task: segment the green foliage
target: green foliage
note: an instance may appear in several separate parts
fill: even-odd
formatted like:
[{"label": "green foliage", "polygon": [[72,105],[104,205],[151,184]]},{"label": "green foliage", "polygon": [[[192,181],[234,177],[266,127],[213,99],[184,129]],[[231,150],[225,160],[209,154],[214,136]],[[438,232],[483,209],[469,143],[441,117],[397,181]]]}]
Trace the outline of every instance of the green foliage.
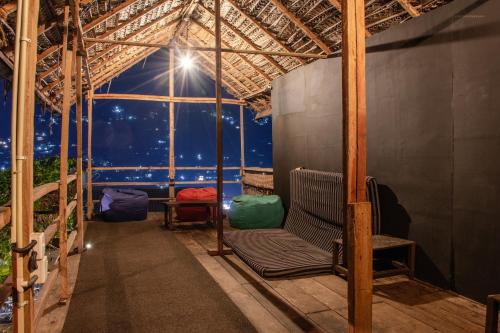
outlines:
[{"label": "green foliage", "polygon": [[[34,230],[41,233],[48,225],[52,223],[58,214],[58,196],[57,192],[53,192],[34,202],[34,210],[43,213],[35,214],[34,221]],[[59,180],[60,158],[45,158],[43,159],[34,161],[33,165],[34,187]],[[0,231],[0,282],[3,282],[10,273],[11,267],[10,232],[10,228],[7,227]],[[11,170],[0,171],[0,206],[6,203],[10,200],[11,178]],[[70,174],[74,172],[76,168],[76,160],[71,158],[68,162],[68,173]],[[67,220],[68,233],[74,229],[74,213]],[[75,184],[73,183],[68,186],[68,198],[73,199],[75,192]]]}]

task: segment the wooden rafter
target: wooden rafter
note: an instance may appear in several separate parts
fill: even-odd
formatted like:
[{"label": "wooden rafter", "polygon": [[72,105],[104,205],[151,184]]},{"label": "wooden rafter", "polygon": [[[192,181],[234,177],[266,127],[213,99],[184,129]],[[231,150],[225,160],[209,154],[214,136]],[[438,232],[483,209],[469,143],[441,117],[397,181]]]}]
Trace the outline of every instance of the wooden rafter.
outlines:
[{"label": "wooden rafter", "polygon": [[301,19],[292,12],[279,0],[270,0],[273,5],[277,7],[280,11],[282,13],[291,21],[298,27],[312,40],[316,43],[316,45],[322,49],[325,53],[330,54],[332,51],[328,45],[324,42],[308,27],[301,21]]},{"label": "wooden rafter", "polygon": [[[170,18],[180,11],[178,6],[177,8],[167,13],[167,14],[149,22],[139,29],[127,36],[126,40],[130,40],[143,33],[153,26],[157,24],[166,19]],[[116,49],[120,45],[114,45],[110,47],[103,50],[89,59],[88,58],[88,63],[91,65],[98,59],[102,57]],[[58,85],[63,82],[63,78],[61,78],[53,82],[46,86],[43,90],[45,92],[51,90]],[[169,27],[174,24],[179,20],[178,19],[171,22],[169,22],[166,26],[162,27],[163,29]],[[133,20],[137,20],[139,18],[134,16]],[[105,60],[100,64],[105,64],[106,62]],[[97,68],[92,68],[93,72]],[[99,65],[96,67],[98,68],[101,66]],[[158,31],[154,32],[157,33]]]},{"label": "wooden rafter", "polygon": [[417,17],[420,16],[420,12],[411,4],[409,0],[397,0],[400,5],[413,17]]},{"label": "wooden rafter", "polygon": [[[100,35],[101,38],[105,38],[110,36],[118,32],[127,27],[131,24],[133,24],[140,21],[144,15],[148,15],[150,13],[154,10],[164,5],[169,1],[167,0],[162,0],[153,6],[146,9],[139,15],[132,17],[127,20],[122,22],[113,28]],[[40,74],[40,78],[42,79],[55,72],[59,66],[59,64],[56,64],[47,70]],[[96,45],[96,43],[89,43],[86,49],[90,49]],[[39,60],[43,59],[42,57],[43,53],[39,56]],[[177,8],[172,11],[177,12],[180,7]],[[85,32],[85,28],[81,29]]]},{"label": "wooden rafter", "polygon": [[[111,11],[97,18],[91,22],[87,23],[82,29],[84,34],[88,32],[95,27],[100,24],[104,22],[111,17],[120,13],[139,0],[128,0],[118,6]],[[154,5],[146,8],[141,12],[137,15],[134,16],[123,22],[121,22],[115,27],[105,32],[101,37],[108,36],[122,28],[128,24],[142,18],[153,10],[169,2],[168,0],[162,0]],[[44,59],[60,49],[62,45],[53,45],[42,52],[38,57],[38,62]],[[92,45],[87,46],[90,48]]]},{"label": "wooden rafter", "polygon": [[[262,49],[257,45],[248,37],[242,33],[229,22],[223,18],[221,18],[221,23],[234,34],[252,48],[256,50]],[[271,56],[263,55],[263,57],[277,69],[281,74],[286,74],[287,70],[273,58]],[[215,17],[215,13],[210,9],[200,4],[199,6]]]},{"label": "wooden rafter", "polygon": [[[235,0],[224,0],[227,2],[238,12],[246,19],[259,28],[264,34],[275,42],[275,43],[288,52],[294,52],[294,50],[289,47],[284,43],[274,34],[269,31],[269,28],[265,27],[263,24],[253,17],[245,12]],[[298,61],[305,65],[305,60],[299,58]]]},{"label": "wooden rafter", "polygon": [[[240,58],[248,65],[258,73],[264,77],[269,83],[274,79],[269,76],[269,75],[251,61],[248,56],[243,55],[239,55]],[[214,34],[211,30],[206,27],[201,23],[196,20],[192,20],[192,25],[195,25],[206,33],[210,35],[214,38]],[[227,43],[223,41],[222,44],[223,47],[229,47],[231,46]]]},{"label": "wooden rafter", "polygon": [[[231,80],[237,84],[244,90],[248,92],[252,91],[242,82],[232,74],[230,70],[226,70],[223,74],[223,75],[228,76]],[[197,51],[197,54],[206,61],[214,65],[214,64],[211,57],[205,52]],[[222,59],[223,63],[230,69],[234,69],[234,66],[233,66],[223,58]],[[186,41],[185,39],[181,38],[188,46],[195,46],[190,42]],[[239,93],[236,95],[240,95]]]},{"label": "wooden rafter", "polygon": [[[106,68],[103,73],[96,73],[95,75],[96,89],[109,80],[109,79],[118,75],[125,71],[146,57],[158,50],[159,49],[152,48],[146,49],[138,47],[128,47],[124,53],[120,52],[114,55],[107,63],[112,64],[110,69]],[[161,33],[152,35],[148,40],[153,42],[166,40],[170,39],[173,35],[171,31],[163,29]],[[125,58],[125,61],[119,61],[124,58]],[[130,55],[125,53],[130,51]]]}]

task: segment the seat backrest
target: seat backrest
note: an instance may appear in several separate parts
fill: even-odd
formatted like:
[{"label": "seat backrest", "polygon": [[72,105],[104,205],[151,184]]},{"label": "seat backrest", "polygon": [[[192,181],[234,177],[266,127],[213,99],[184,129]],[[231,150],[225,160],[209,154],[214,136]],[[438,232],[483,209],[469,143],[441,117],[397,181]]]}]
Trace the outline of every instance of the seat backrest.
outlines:
[{"label": "seat backrest", "polygon": [[[343,174],[339,173],[301,169],[295,169],[290,172],[290,208],[284,228],[299,237],[331,253],[333,245],[333,240],[342,237],[344,219],[343,204]],[[378,234],[380,230],[380,210],[376,179],[372,177],[367,177],[367,196],[372,204],[372,229],[374,234]]]}]

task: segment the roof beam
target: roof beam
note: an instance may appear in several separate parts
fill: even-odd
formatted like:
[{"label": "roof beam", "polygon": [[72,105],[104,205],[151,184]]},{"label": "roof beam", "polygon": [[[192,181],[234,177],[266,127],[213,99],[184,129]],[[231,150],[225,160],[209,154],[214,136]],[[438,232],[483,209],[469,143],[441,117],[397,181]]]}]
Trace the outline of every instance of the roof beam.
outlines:
[{"label": "roof beam", "polygon": [[[112,10],[103,15],[88,23],[84,26],[82,28],[84,34],[103,22],[104,22],[109,18],[117,14],[126,9],[133,4],[139,0],[127,0]],[[119,25],[111,30],[117,31],[117,27],[122,27],[127,22],[129,22],[148,13],[152,10],[157,8],[159,5],[167,3],[169,1],[164,0],[148,8],[145,8],[141,13],[137,14],[132,18],[124,22],[119,23]],[[38,62],[44,59],[60,49],[61,45],[57,44],[53,45],[42,52],[38,57]],[[106,30],[105,34],[108,32]]]},{"label": "roof beam", "polygon": [[[224,71],[223,74],[227,76],[233,81],[236,83],[247,92],[251,92],[251,90],[243,83],[237,78],[228,70]],[[206,52],[198,51],[197,52],[205,61],[210,62],[211,65],[214,65],[213,62],[212,58],[207,55]],[[231,69],[235,68],[223,58],[222,57],[222,62],[228,67]],[[180,38],[189,46],[196,46],[191,43],[187,41],[183,38]]]},{"label": "roof beam", "polygon": [[[249,38],[245,35],[241,33],[238,29],[232,26],[228,21],[221,17],[221,23],[225,26],[241,39],[248,45],[256,50],[260,50],[260,47],[257,45]],[[282,74],[286,74],[287,70],[280,65],[275,59],[268,55],[263,55],[263,57],[275,67]],[[209,13],[214,17],[215,17],[215,13],[210,9],[204,6],[200,3],[199,6]]]},{"label": "roof beam", "polygon": [[[238,55],[245,63],[251,67],[258,73],[265,78],[268,82],[272,82],[273,79],[265,72],[259,67],[252,62],[247,56],[243,55]],[[192,20],[192,24],[196,25],[198,27],[206,33],[210,34],[213,38],[215,37],[213,31],[212,31],[196,20]],[[229,44],[223,41],[222,42],[222,46],[226,48],[230,48]]]},{"label": "roof beam", "polygon": [[[136,21],[140,20],[143,15],[146,15],[153,10],[165,4],[168,0],[163,0],[158,3],[154,6],[149,8],[140,15],[132,17],[128,20],[123,22],[112,29],[106,32],[99,37],[105,38],[117,32],[132,23]],[[181,7],[179,6],[168,12],[166,16],[159,17],[158,19],[150,22],[146,24],[142,27],[129,35],[126,40],[128,40],[137,35],[143,32],[148,28],[165,18],[169,17],[174,14],[178,12]],[[56,71],[60,64],[56,64],[52,66],[52,67],[40,74],[39,78],[43,79]],[[113,46],[103,51],[97,56],[95,56],[89,59],[88,62],[90,64],[100,57],[104,55],[113,50],[117,46]],[[89,43],[87,49],[91,47],[97,43]],[[47,89],[49,90],[55,86],[49,84],[50,88]]]},{"label": "roof beam", "polygon": [[329,46],[324,42],[309,28],[292,12],[279,0],[270,0],[270,2],[280,10],[283,14],[306,34],[309,38],[315,42],[317,46],[321,48],[326,54],[330,54],[332,52]]},{"label": "roof beam", "polygon": [[[258,85],[250,78],[244,73],[236,66],[227,59],[227,54],[223,53],[222,58],[223,63],[233,71],[237,72],[239,76],[245,78],[246,82],[253,86],[254,89],[260,89],[262,88]],[[206,46],[207,42],[201,39],[196,35],[193,36],[197,41],[196,45],[189,42],[183,38],[183,41],[190,46]],[[243,86],[245,90],[254,91],[246,87],[248,86],[241,80],[237,79],[239,83]],[[205,52],[198,52],[202,57],[206,58],[207,56]],[[234,76],[227,71],[223,72],[226,73],[232,77]]]},{"label": "roof beam", "polygon": [[[168,12],[170,13],[158,19],[150,22],[138,30],[129,35],[126,40],[129,40],[133,38],[137,35],[143,32],[154,25],[154,24],[158,24],[161,20],[168,18],[172,16],[172,12]],[[89,65],[99,58],[110,52],[120,45],[114,45],[111,47],[106,49],[99,54],[95,56],[88,60]],[[55,81],[44,87],[43,91],[49,91],[62,82],[62,78]],[[93,73],[98,69],[107,63],[111,63],[109,58],[108,61],[104,61],[99,65],[92,69]],[[162,29],[166,28],[176,23],[178,19],[168,23],[165,27],[162,27]],[[154,35],[159,30],[156,30],[151,34]],[[114,55],[111,59],[114,59]]]},{"label": "roof beam", "polygon": [[[267,36],[271,39],[282,48],[286,50],[288,52],[295,52],[295,51],[283,43],[277,36],[272,33],[257,20],[252,16],[246,13],[239,5],[235,0],[224,0],[229,3],[230,3],[233,8],[243,16],[243,17],[251,22],[256,26]],[[300,59],[297,60],[302,63],[300,64],[304,64],[307,62],[303,59],[298,58]]]},{"label": "roof beam", "polygon": [[397,0],[400,5],[413,17],[417,17],[421,15],[419,11],[411,4],[409,0]]},{"label": "roof beam", "polygon": [[[162,21],[171,17],[178,13],[181,7],[179,6],[165,15],[157,18],[156,20],[152,20],[137,30],[128,35],[123,41],[131,41],[133,38],[142,33],[156,24],[158,24]],[[120,45],[114,45],[106,49],[95,55],[90,59],[90,63],[92,63],[96,60],[112,51]],[[165,28],[169,27],[173,24],[177,23],[179,21],[179,17],[166,24]],[[98,43],[93,43],[94,45]],[[101,38],[105,38],[104,36]]]}]

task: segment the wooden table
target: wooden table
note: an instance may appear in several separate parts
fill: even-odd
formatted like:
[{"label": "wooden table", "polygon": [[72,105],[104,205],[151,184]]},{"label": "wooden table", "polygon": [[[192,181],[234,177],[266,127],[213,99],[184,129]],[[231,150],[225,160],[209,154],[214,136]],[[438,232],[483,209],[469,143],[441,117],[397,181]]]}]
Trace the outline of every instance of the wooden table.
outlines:
[{"label": "wooden table", "polygon": [[213,216],[217,216],[218,205],[217,201],[211,200],[189,201],[184,201],[168,200],[170,201],[161,202],[165,207],[165,211],[164,220],[165,226],[169,229],[173,229],[173,216],[172,212],[174,208],[179,207],[201,207],[206,208],[207,214],[207,223],[215,222],[216,219],[211,219],[212,214],[211,213],[211,208],[213,208],[214,212]]},{"label": "wooden table", "polygon": [[[414,241],[394,237],[385,235],[372,235],[372,250],[375,251],[385,250],[397,248],[407,248],[407,262],[403,263],[399,261],[393,260],[389,261],[392,267],[388,269],[373,272],[373,278],[377,278],[402,274],[407,274],[410,278],[414,278],[415,264],[415,251],[416,245]],[[337,239],[334,241],[333,254],[333,258],[334,272],[347,275],[347,269],[343,266],[339,264],[339,253],[342,243],[342,239]]]}]

